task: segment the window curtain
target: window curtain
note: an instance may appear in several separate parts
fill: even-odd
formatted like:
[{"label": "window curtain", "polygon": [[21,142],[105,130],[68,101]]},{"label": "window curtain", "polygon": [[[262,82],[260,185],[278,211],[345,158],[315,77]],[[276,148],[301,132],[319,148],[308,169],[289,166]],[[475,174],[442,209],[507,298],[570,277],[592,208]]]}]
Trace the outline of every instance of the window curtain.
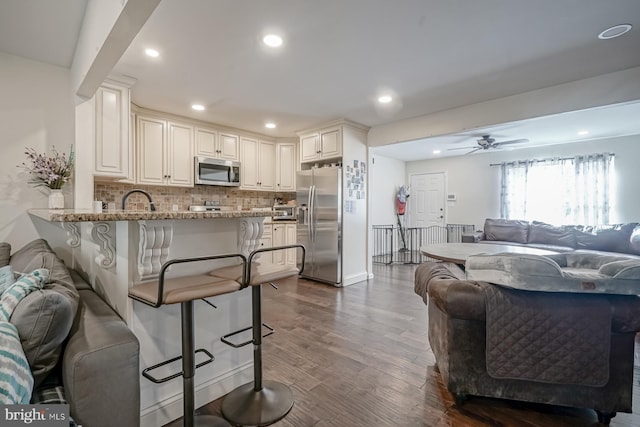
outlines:
[{"label": "window curtain", "polygon": [[609,220],[610,177],[612,168],[613,155],[606,153],[580,156],[573,158],[556,158],[541,160],[530,160],[501,164],[501,218],[513,219],[536,220],[557,224],[581,224],[588,225],[607,224]]}]

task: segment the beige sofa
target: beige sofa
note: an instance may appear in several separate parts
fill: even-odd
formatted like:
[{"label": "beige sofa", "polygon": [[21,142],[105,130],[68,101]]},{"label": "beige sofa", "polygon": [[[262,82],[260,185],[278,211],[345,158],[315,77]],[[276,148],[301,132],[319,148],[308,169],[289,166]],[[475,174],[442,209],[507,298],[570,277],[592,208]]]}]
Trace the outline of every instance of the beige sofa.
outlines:
[{"label": "beige sofa", "polygon": [[26,273],[43,267],[50,271],[49,280],[42,289],[31,293],[18,303],[10,319],[18,330],[22,347],[29,363],[34,381],[33,403],[57,403],[50,397],[58,394],[50,391],[62,388],[64,399],[69,404],[71,416],[76,423],[85,427],[138,426],[140,421],[139,354],[139,341],[125,323],[105,301],[99,297],[77,272],[68,269],[44,240],[38,239],[29,243],[19,250],[10,255],[10,244],[0,243],[0,267],[9,264],[15,273]]}]

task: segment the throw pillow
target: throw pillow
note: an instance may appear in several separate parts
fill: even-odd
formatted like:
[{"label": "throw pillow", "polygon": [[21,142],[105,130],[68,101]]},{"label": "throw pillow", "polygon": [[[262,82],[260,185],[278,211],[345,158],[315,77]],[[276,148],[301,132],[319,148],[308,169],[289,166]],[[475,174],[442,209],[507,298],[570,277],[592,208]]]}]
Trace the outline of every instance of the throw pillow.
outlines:
[{"label": "throw pillow", "polygon": [[629,248],[631,253],[636,255],[640,255],[640,225],[639,225],[634,228],[634,229],[630,237]]},{"label": "throw pillow", "polygon": [[7,265],[3,267],[0,267],[0,296],[7,289],[15,282],[14,274],[11,265]]},{"label": "throw pillow", "polygon": [[10,262],[15,271],[30,271],[37,268],[46,268],[50,270],[49,282],[42,289],[27,296],[16,308],[10,321],[18,328],[23,348],[31,367],[34,378],[34,386],[37,387],[49,374],[57,364],[62,350],[62,344],[69,334],[77,309],[79,296],[69,272],[64,264],[51,249],[45,240],[38,239],[29,243],[19,250],[12,254]]},{"label": "throw pillow", "polygon": [[500,219],[486,219],[484,226],[485,239],[488,240],[513,242],[527,244],[529,231],[529,225],[528,221]]},{"label": "throw pillow", "polygon": [[9,264],[11,248],[11,244],[4,242],[0,242],[0,268]]},{"label": "throw pillow", "polygon": [[634,223],[620,224],[591,227],[584,227],[583,232],[576,232],[577,243],[576,248],[611,252],[626,253],[629,251],[630,237],[636,224]]},{"label": "throw pillow", "polygon": [[0,321],[0,403],[5,404],[28,404],[30,400],[31,394],[33,387],[33,378],[25,355],[21,345],[17,329],[10,322]]},{"label": "throw pillow", "polygon": [[31,370],[21,344],[17,328],[8,321],[18,303],[33,291],[41,288],[48,277],[49,273],[47,269],[40,269],[21,277],[3,293],[0,299],[0,402],[7,404],[28,404],[30,400],[34,382]]},{"label": "throw pillow", "polygon": [[576,242],[575,232],[569,227],[556,226],[538,221],[533,221],[530,226],[528,241],[530,243],[535,243],[568,247],[571,248],[575,248]]},{"label": "throw pillow", "polygon": [[5,321],[9,321],[17,305],[21,301],[34,290],[41,289],[49,276],[49,271],[46,269],[38,269],[30,273],[22,276],[3,293],[0,299],[0,320]]}]

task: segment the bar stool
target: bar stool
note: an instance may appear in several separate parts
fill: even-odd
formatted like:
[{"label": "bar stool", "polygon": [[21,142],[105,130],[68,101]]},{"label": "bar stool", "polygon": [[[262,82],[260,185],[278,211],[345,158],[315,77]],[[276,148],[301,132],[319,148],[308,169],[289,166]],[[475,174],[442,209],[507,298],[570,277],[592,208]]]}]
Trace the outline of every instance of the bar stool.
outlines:
[{"label": "bar stool", "polygon": [[[252,286],[252,326],[240,330],[221,337],[223,342],[233,347],[238,348],[248,344],[254,343],[253,361],[254,365],[254,378],[253,383],[244,384],[233,390],[223,398],[221,410],[223,417],[235,425],[250,426],[265,426],[273,423],[285,417],[293,407],[293,393],[287,385],[274,381],[263,381],[262,366],[262,338],[275,333],[274,329],[264,324],[269,331],[266,335],[262,335],[262,301],[261,294],[262,284],[268,283],[275,287],[273,282],[297,275],[301,273],[305,263],[305,249],[303,245],[295,244],[254,250],[249,256],[245,269],[244,277],[240,266],[225,267],[211,271],[210,275],[224,279],[235,280],[241,280],[244,287]],[[297,248],[302,249],[302,268],[286,265],[261,264],[253,259],[261,253]],[[238,344],[232,342],[228,339],[235,335],[252,329],[252,339]]]},{"label": "bar stool", "polygon": [[[142,374],[146,378],[155,383],[162,383],[177,377],[183,376],[183,425],[187,427],[200,426],[231,427],[229,423],[219,417],[208,415],[195,415],[195,386],[194,377],[196,368],[211,363],[215,357],[205,349],[195,349],[194,334],[194,322],[193,301],[201,299],[211,305],[205,298],[231,293],[240,290],[245,279],[244,272],[239,281],[215,277],[205,274],[165,279],[165,274],[168,268],[174,265],[180,264],[227,258],[238,258],[242,260],[241,269],[246,265],[246,257],[241,254],[227,254],[220,255],[191,258],[173,259],[163,264],[157,281],[148,282],[135,285],[129,289],[129,297],[150,306],[156,308],[166,304],[181,303],[181,323],[182,355],[168,360],[145,369]],[[182,372],[161,378],[157,378],[150,374],[150,371],[182,358]],[[206,354],[207,359],[195,366],[195,357],[198,352]]]}]

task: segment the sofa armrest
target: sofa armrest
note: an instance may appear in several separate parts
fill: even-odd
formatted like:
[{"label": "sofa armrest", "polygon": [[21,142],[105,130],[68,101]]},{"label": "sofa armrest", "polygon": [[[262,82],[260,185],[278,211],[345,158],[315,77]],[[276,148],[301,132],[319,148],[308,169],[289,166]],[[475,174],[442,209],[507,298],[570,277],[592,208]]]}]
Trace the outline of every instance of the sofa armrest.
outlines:
[{"label": "sofa armrest", "polygon": [[432,302],[442,311],[452,318],[485,321],[485,309],[484,292],[476,282],[464,280],[464,273],[459,266],[450,263],[432,262],[428,261],[420,265],[416,270],[414,288],[415,292],[422,297],[425,304]]},{"label": "sofa armrest", "polygon": [[462,235],[462,240],[460,240],[464,243],[476,243],[480,241],[485,240],[485,236],[484,232],[480,231],[476,231],[472,233],[466,233]]},{"label": "sofa armrest", "polygon": [[[78,424],[94,427],[111,426],[139,426],[140,420],[139,355],[139,342],[123,320],[92,290],[79,285],[80,301],[77,315],[71,330],[63,356],[62,375],[66,398],[70,406],[71,415]],[[82,281],[76,273],[72,272],[75,282]]]}]

